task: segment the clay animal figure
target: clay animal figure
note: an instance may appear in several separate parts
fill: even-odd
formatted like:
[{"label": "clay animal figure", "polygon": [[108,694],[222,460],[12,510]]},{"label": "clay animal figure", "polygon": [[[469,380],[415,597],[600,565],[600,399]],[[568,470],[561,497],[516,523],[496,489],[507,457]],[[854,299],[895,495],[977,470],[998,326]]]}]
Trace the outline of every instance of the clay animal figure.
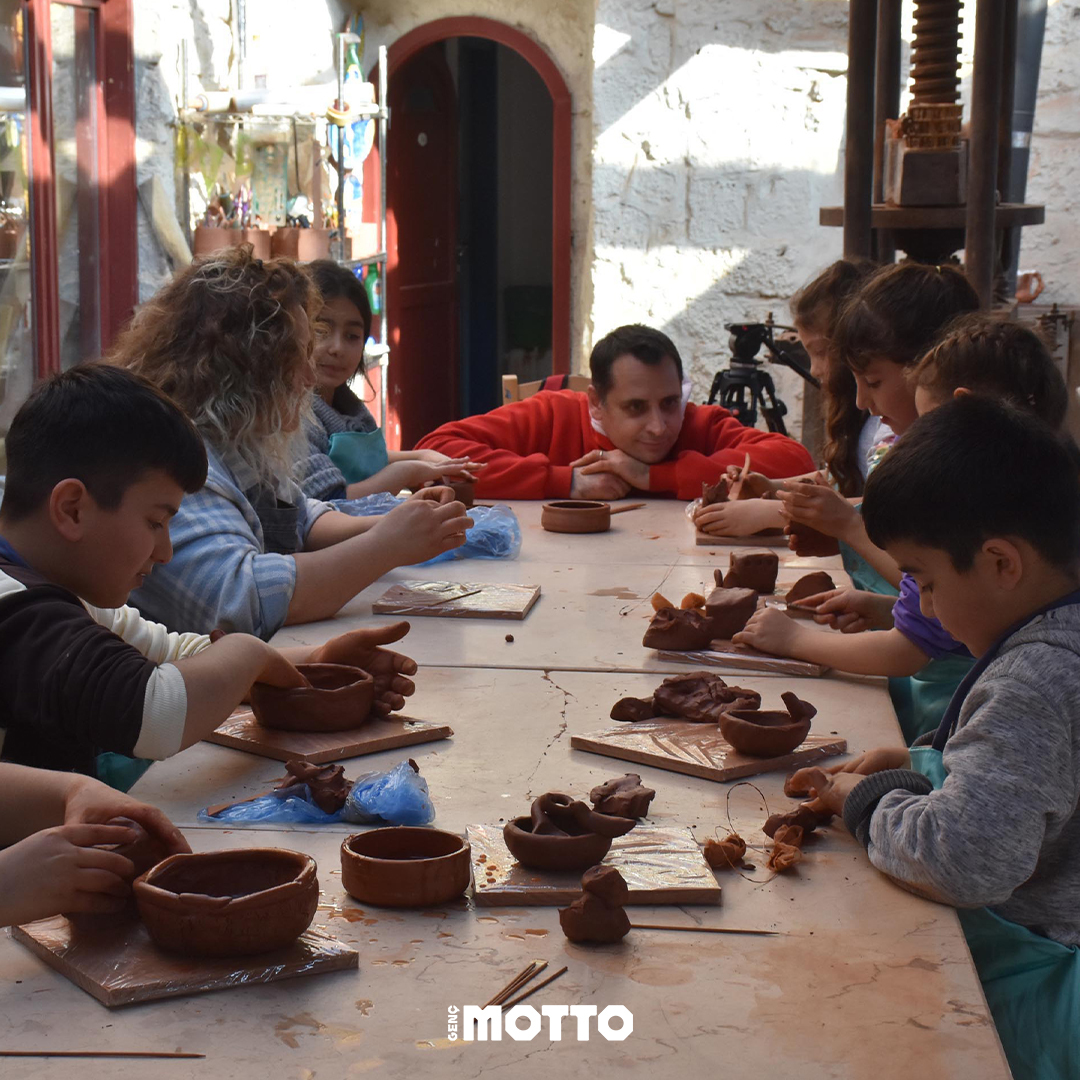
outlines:
[{"label": "clay animal figure", "polygon": [[728,640],[745,628],[746,624],[756,611],[758,602],[758,594],[754,589],[738,587],[718,587],[711,591],[706,601],[705,610],[710,626],[710,640],[717,639]]},{"label": "clay animal figure", "polygon": [[654,789],[642,786],[640,774],[626,774],[621,777],[611,779],[592,789],[588,795],[595,809],[599,813],[639,819],[647,816],[650,804],[656,793]]},{"label": "clay animal figure", "polygon": [[836,588],[835,583],[829,574],[823,571],[815,571],[802,577],[789,589],[784,598],[788,605],[797,604],[809,597]]},{"label": "clay animal figure", "polygon": [[751,589],[759,593],[770,594],[774,591],[779,567],[779,556],[774,552],[731,552],[728,571],[720,580],[720,571],[714,571],[717,584],[729,589]]},{"label": "clay animal figure", "polygon": [[817,711],[813,705],[800,699],[794,693],[786,692],[781,696],[787,711],[763,711],[733,708],[725,711],[719,718],[720,731],[726,741],[738,752],[757,757],[774,757],[789,753],[802,743],[810,729],[811,720]]},{"label": "clay animal figure", "polygon": [[655,711],[659,715],[675,717],[701,723],[718,723],[723,712],[732,709],[756,709],[762,700],[756,691],[736,686],[729,686],[720,676],[708,671],[697,671],[667,677],[654,692],[653,701]]},{"label": "clay animal figure", "polygon": [[674,608],[665,608],[656,612],[645,632],[642,643],[644,647],[662,650],[694,650],[708,648],[714,636],[713,625],[710,619],[696,610],[682,610]]},{"label": "clay animal figure", "polygon": [[327,814],[336,813],[345,803],[353,782],[344,777],[344,771],[341,765],[316,765],[301,759],[286,761],[286,768],[289,774],[278,784],[278,791],[300,784],[307,784],[312,802]]},{"label": "clay animal figure", "polygon": [[511,853],[523,866],[552,870],[582,869],[600,862],[610,848],[611,840],[630,831],[637,822],[635,818],[604,814],[592,809],[584,803],[561,793],[549,792],[540,796],[532,803],[530,816],[511,819],[504,827],[504,840]]},{"label": "clay animal figure", "polygon": [[711,838],[706,841],[703,854],[710,866],[715,869],[738,869],[746,853],[746,843],[737,833],[731,833],[722,840]]},{"label": "clay animal figure", "polygon": [[610,866],[594,866],[582,876],[582,895],[559,913],[560,923],[566,937],[572,942],[609,944],[622,940],[632,927],[623,907],[629,899],[629,891],[625,881],[617,869]]}]

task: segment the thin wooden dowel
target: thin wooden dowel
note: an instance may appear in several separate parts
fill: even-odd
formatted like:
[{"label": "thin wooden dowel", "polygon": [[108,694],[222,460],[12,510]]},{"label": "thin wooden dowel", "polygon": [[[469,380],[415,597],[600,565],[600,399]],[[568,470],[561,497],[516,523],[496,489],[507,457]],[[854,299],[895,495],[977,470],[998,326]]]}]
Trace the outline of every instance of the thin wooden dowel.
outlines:
[{"label": "thin wooden dowel", "polygon": [[630,504],[617,507],[611,509],[611,515],[644,508],[647,504],[641,501],[640,503]]},{"label": "thin wooden dowel", "polygon": [[535,976],[547,966],[547,961],[534,960],[485,1004],[485,1008],[503,1001]]},{"label": "thin wooden dowel", "polygon": [[773,930],[699,926],[664,924],[631,924],[631,929],[695,932],[702,933],[740,934],[759,935],[778,935],[783,932]]},{"label": "thin wooden dowel", "polygon": [[94,1051],[56,1051],[52,1050],[30,1051],[0,1050],[0,1057],[35,1057],[89,1058],[180,1059],[202,1059],[207,1056],[202,1053],[174,1052]]},{"label": "thin wooden dowel", "polygon": [[557,979],[569,969],[564,966],[552,975],[538,983],[536,985],[512,1000],[501,1004],[504,1010],[513,1007],[530,996]]}]

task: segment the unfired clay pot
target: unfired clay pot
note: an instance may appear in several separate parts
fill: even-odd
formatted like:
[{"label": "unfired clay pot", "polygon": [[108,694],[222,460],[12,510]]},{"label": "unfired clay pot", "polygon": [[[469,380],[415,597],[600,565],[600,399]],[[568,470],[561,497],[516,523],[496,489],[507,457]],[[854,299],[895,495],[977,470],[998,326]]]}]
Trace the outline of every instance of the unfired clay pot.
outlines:
[{"label": "unfired clay pot", "polygon": [[594,533],[606,531],[610,528],[611,508],[607,502],[585,500],[565,500],[544,504],[541,516],[541,525],[547,531],[566,533]]},{"label": "unfired clay pot", "polygon": [[357,728],[369,718],[374,701],[375,690],[373,677],[362,669],[345,665],[329,664],[300,664],[297,669],[312,683],[310,687],[284,689],[261,683],[252,685],[250,701],[256,720],[264,726],[284,730],[314,732],[334,732]]},{"label": "unfired clay pot", "polygon": [[511,853],[523,866],[546,870],[584,870],[601,862],[610,849],[612,838],[594,833],[588,833],[578,836],[539,835],[532,832],[532,823],[530,817],[524,816],[508,821],[504,827],[504,840]]},{"label": "unfired clay pot", "polygon": [[382,907],[421,907],[441,904],[460,896],[468,887],[470,880],[470,845],[457,834],[431,828],[398,826],[377,829],[347,837],[341,845],[342,882],[347,892],[357,900]]},{"label": "unfired clay pot", "polygon": [[816,708],[809,703],[799,699],[792,692],[782,694],[788,712],[760,710],[738,710],[722,713],[719,719],[720,732],[725,740],[738,752],[757,757],[774,757],[788,753],[802,743],[810,729],[812,716],[816,715]]},{"label": "unfired clay pot", "polygon": [[155,943],[166,951],[192,956],[233,956],[257,954],[286,947],[308,928],[318,906],[319,890],[316,862],[307,854],[276,848],[250,848],[229,851],[172,855],[137,879],[133,885],[139,913]]}]

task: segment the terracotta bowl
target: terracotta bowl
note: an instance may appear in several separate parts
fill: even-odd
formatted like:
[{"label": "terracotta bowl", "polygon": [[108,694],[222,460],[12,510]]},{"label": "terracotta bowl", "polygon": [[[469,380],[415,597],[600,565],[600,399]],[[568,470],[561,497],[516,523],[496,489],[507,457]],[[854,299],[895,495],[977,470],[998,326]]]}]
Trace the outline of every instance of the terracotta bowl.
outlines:
[{"label": "terracotta bowl", "polygon": [[802,743],[810,729],[810,718],[795,720],[785,711],[733,710],[721,713],[719,720],[720,731],[724,739],[738,752],[757,757],[774,757],[788,753]]},{"label": "terracotta bowl", "polygon": [[541,525],[547,531],[563,533],[594,533],[607,531],[610,527],[611,507],[607,502],[585,500],[567,500],[548,503],[543,506],[541,517]]},{"label": "terracotta bowl", "polygon": [[592,833],[576,836],[538,835],[531,832],[532,822],[530,816],[522,816],[506,823],[503,834],[505,843],[518,862],[529,868],[548,870],[584,870],[601,862],[611,847],[611,838]]},{"label": "terracotta bowl", "polygon": [[284,689],[260,683],[252,685],[250,701],[256,720],[264,726],[284,730],[312,732],[334,732],[357,728],[369,718],[374,701],[375,690],[373,676],[359,668],[334,664],[300,664],[297,669],[312,683],[311,687]]},{"label": "terracotta bowl", "polygon": [[233,956],[257,954],[286,947],[308,928],[318,906],[319,890],[316,862],[307,854],[276,848],[250,848],[229,851],[172,855],[139,877],[133,886],[139,913],[156,945],[167,951],[192,956]]},{"label": "terracotta bowl", "polygon": [[348,894],[359,901],[383,907],[423,907],[445,903],[463,894],[470,882],[470,845],[457,834],[431,828],[398,826],[377,829],[347,837],[341,845],[342,882]]}]

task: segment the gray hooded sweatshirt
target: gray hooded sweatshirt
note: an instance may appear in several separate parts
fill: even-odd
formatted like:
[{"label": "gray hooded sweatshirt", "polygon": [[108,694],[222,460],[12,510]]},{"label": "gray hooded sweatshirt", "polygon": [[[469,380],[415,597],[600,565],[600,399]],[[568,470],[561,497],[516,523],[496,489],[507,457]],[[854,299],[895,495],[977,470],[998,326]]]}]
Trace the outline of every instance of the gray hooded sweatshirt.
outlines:
[{"label": "gray hooded sweatshirt", "polygon": [[844,811],[845,824],[866,845],[872,864],[893,878],[927,888],[957,907],[989,907],[1000,916],[1067,945],[1080,943],[1080,604],[1071,604],[1040,615],[1011,635],[969,691],[942,756],[948,776],[941,790],[931,791],[925,776],[905,770],[892,770],[868,777],[850,792]]}]

